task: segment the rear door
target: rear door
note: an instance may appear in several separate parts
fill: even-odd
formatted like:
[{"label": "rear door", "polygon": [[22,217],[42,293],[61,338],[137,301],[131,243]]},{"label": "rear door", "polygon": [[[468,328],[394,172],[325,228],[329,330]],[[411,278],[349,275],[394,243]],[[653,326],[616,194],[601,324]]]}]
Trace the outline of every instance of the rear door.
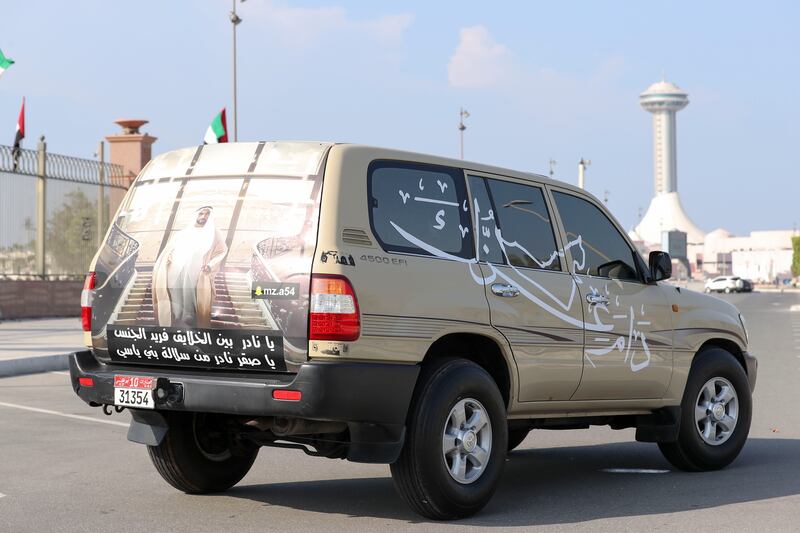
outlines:
[{"label": "rear door", "polygon": [[576,284],[566,269],[551,220],[550,210],[542,188],[529,182],[468,172],[478,256],[486,280],[486,293],[490,307],[492,323],[508,340],[518,367],[520,388],[519,401],[568,400],[576,390],[581,376],[583,352],[583,310]]},{"label": "rear door", "polygon": [[572,400],[638,399],[662,397],[670,381],[672,372],[672,309],[661,286],[644,282],[644,261],[623,236],[620,230],[597,204],[586,197],[553,188],[552,195],[565,237],[567,260],[578,284],[580,295],[586,309],[584,367],[580,385]]},{"label": "rear door", "polygon": [[97,278],[93,310],[92,330],[93,346],[101,359],[107,357],[116,363],[247,371],[291,371],[292,365],[307,359],[307,320],[310,273],[315,245],[324,159],[328,146],[316,143],[241,143],[233,145],[212,145],[165,154],[153,160],[132,185],[94,264]]}]

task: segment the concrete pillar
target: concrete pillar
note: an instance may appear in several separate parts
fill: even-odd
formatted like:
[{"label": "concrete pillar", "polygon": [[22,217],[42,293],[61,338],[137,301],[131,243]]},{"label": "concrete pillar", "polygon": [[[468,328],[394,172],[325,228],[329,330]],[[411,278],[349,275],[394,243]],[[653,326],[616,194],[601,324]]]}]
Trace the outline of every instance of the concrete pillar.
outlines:
[{"label": "concrete pillar", "polygon": [[[122,133],[105,137],[109,147],[109,163],[122,166],[126,186],[129,186],[151,158],[152,152],[152,144],[158,139],[146,133],[140,133],[138,129],[149,122],[147,120],[121,119],[114,122],[122,127]],[[114,187],[109,189],[109,212],[113,221],[125,192],[121,189]]]}]

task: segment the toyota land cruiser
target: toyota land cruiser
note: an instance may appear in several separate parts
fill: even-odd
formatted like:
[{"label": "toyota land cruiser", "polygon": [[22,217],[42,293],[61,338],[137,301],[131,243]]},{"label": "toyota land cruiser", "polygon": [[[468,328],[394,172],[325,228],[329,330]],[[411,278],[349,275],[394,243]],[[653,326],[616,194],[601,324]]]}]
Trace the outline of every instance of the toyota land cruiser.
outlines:
[{"label": "toyota land cruiser", "polygon": [[723,468],[737,458],[749,432],[757,363],[747,350],[747,334],[740,313],[725,301],[666,284],[672,270],[669,255],[656,251],[645,262],[605,207],[585,191],[545,177],[451,159],[348,144],[285,142],[214,144],[170,152],[154,158],[132,184],[87,274],[82,302],[87,350],[71,356],[71,379],[75,392],[88,404],[131,411],[130,440],[147,445],[154,467],[169,484],[186,493],[222,492],[243,479],[261,447],[292,447],[312,455],[388,464],[400,496],[417,512],[432,519],[454,519],[477,513],[493,495],[508,453],[533,429],[585,428],[594,425],[636,429],[636,440],[657,443],[667,460],[680,470],[701,471]]}]

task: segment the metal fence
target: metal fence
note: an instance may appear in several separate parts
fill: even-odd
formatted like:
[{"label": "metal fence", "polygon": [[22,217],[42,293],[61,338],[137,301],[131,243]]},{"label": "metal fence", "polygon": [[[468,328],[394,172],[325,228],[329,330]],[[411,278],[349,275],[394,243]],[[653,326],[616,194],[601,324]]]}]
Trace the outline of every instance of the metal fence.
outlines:
[{"label": "metal fence", "polygon": [[124,192],[128,182],[121,166],[94,160],[49,153],[42,138],[37,150],[20,150],[15,154],[12,147],[0,145],[0,279],[81,279],[107,230],[110,198],[117,191]]}]

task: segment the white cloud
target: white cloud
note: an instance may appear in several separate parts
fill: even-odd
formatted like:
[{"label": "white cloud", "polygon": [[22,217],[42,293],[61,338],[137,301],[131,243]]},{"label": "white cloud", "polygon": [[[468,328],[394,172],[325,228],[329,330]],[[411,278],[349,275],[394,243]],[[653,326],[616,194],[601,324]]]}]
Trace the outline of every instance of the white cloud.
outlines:
[{"label": "white cloud", "polygon": [[494,41],[489,32],[483,25],[461,28],[459,43],[447,66],[448,80],[452,87],[466,89],[475,89],[507,86],[515,82],[520,77],[521,71],[517,65],[512,53],[507,47]]},{"label": "white cloud", "polygon": [[369,19],[357,20],[350,17],[345,9],[339,6],[307,7],[294,7],[275,2],[268,2],[259,5],[258,13],[259,21],[267,26],[266,30],[288,44],[304,47],[312,45],[324,38],[339,34],[367,36],[375,42],[384,45],[396,45],[401,42],[406,31],[414,21],[414,15],[406,13],[385,15]]},{"label": "white cloud", "polygon": [[610,107],[626,106],[630,104],[626,95],[620,93],[616,84],[626,68],[623,58],[614,56],[605,59],[587,73],[572,73],[527,61],[505,45],[496,41],[486,27],[478,25],[461,29],[458,44],[447,65],[448,84],[455,90],[490,93],[484,96],[493,96],[500,92],[503,98],[514,103],[515,109],[524,112],[542,124],[554,124],[574,121],[580,117],[602,115],[608,112]]}]

